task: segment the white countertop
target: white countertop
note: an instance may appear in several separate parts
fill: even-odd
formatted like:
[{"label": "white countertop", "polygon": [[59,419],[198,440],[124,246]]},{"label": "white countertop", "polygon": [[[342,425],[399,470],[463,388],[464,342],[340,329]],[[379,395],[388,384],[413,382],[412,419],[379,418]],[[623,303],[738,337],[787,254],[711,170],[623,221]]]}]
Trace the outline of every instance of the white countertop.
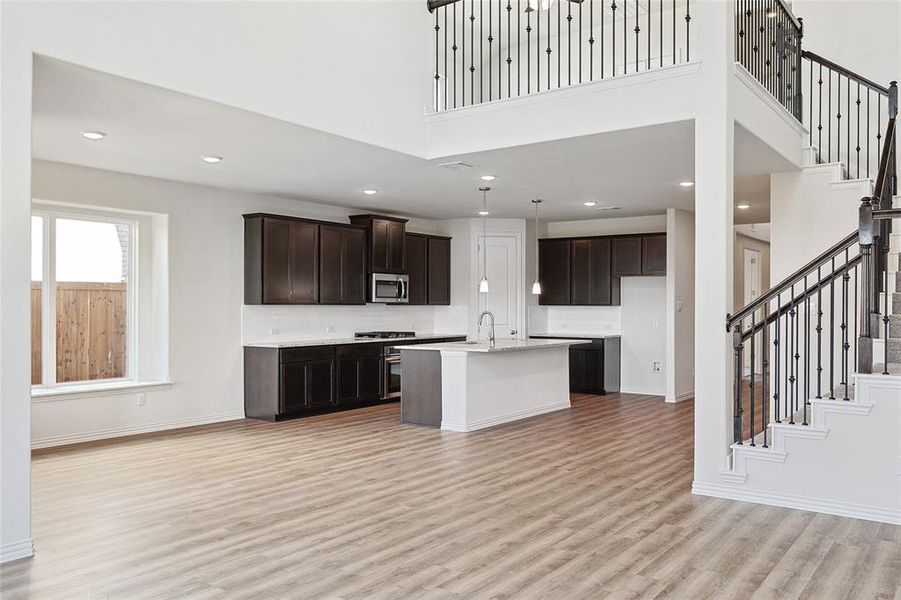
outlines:
[{"label": "white countertop", "polygon": [[600,339],[621,338],[621,334],[617,333],[589,333],[568,331],[570,332],[553,332],[531,333],[528,335],[533,336],[573,339]]},{"label": "white countertop", "polygon": [[436,333],[432,334],[418,334],[414,337],[404,338],[330,338],[275,341],[248,342],[243,344],[244,347],[273,348],[285,348],[308,347],[352,344],[375,343],[393,343],[440,339],[452,337],[466,337],[466,334],[458,333]]},{"label": "white countertop", "polygon": [[532,350],[561,347],[582,343],[584,340],[572,339],[544,339],[510,340],[497,340],[494,348],[490,347],[488,341],[481,341],[477,343],[467,342],[453,342],[430,344],[421,344],[409,346],[401,346],[401,350],[444,351],[471,352],[482,353]]}]

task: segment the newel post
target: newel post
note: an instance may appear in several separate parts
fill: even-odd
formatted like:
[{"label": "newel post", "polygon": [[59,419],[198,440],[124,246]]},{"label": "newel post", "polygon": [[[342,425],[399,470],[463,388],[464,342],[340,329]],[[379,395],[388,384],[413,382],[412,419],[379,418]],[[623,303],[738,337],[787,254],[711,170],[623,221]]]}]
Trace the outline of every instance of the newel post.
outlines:
[{"label": "newel post", "polygon": [[873,341],[872,318],[874,307],[874,300],[878,299],[874,291],[874,281],[875,269],[873,248],[874,238],[872,197],[863,197],[859,210],[859,243],[861,258],[861,270],[862,278],[859,286],[863,297],[859,307],[859,334],[857,342],[857,372],[867,374],[872,372],[873,364]]},{"label": "newel post", "polygon": [[734,327],[732,334],[733,338],[734,360],[734,404],[733,427],[733,439],[735,443],[741,444],[743,440],[743,411],[741,395],[742,393],[743,359],[743,351],[744,345],[742,331],[742,323],[740,320]]}]

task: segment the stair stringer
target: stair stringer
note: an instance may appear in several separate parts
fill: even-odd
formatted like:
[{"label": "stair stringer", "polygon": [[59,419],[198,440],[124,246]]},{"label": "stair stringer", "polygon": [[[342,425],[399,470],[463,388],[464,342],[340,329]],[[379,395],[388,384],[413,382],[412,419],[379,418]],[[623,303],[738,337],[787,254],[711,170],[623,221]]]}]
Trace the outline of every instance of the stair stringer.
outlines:
[{"label": "stair stringer", "polygon": [[696,493],[878,521],[901,524],[901,376],[855,375],[856,397],[853,401],[811,399],[810,425],[771,424],[768,429],[769,448],[762,448],[759,437],[755,446],[733,444],[728,469],[721,472],[722,485],[697,486]]}]

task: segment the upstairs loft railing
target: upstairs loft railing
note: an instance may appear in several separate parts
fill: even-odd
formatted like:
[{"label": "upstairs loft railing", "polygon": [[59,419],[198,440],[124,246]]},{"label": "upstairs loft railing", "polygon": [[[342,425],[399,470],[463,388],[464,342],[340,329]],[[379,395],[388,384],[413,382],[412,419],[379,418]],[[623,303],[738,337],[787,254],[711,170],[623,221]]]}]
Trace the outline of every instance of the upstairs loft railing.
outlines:
[{"label": "upstairs loft railing", "polygon": [[848,178],[871,178],[876,175],[882,150],[884,128],[888,118],[888,88],[812,52],[802,49],[803,25],[801,18],[796,18],[782,0],[735,0],[735,59],[769,91],[776,100],[809,130],[808,143],[814,149],[817,163],[839,162],[844,164]]},{"label": "upstairs loft railing", "polygon": [[[776,285],[768,292],[727,318],[727,331],[732,331],[734,352],[733,411],[735,443],[768,446],[770,423],[808,424],[811,399],[850,400],[853,373],[870,373],[874,370],[873,339],[888,337],[890,296],[888,257],[892,218],[901,218],[901,210],[892,208],[892,198],[898,192],[896,144],[897,86],[894,82],[888,89],[888,116],[873,196],[862,198],[857,229]],[[883,359],[882,372],[888,375],[888,365]]]},{"label": "upstairs loft railing", "polygon": [[434,111],[440,111],[474,105],[690,62],[693,43],[692,22],[693,1],[681,0],[428,0],[428,9],[433,13],[434,45]]},{"label": "upstairs loft railing", "polygon": [[816,150],[818,163],[840,162],[845,165],[847,177],[857,179],[870,178],[876,175],[883,147],[883,133],[889,112],[889,88],[876,83],[812,52],[802,51],[802,81],[806,87],[807,99],[803,123],[809,129],[808,144]]}]

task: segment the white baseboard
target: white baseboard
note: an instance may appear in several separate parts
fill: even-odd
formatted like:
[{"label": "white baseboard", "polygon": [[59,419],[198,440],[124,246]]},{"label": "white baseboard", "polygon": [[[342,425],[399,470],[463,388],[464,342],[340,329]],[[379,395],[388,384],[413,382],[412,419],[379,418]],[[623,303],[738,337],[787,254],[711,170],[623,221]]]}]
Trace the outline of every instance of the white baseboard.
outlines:
[{"label": "white baseboard", "polygon": [[642,390],[640,389],[626,389],[621,387],[619,394],[645,395],[665,397],[665,390],[653,389]]},{"label": "white baseboard", "polygon": [[521,411],[500,417],[495,417],[474,421],[468,423],[462,422],[453,422],[442,420],[441,425],[442,430],[462,432],[468,432],[486,428],[551,412],[571,408],[570,401],[552,404]]},{"label": "white baseboard", "polygon": [[107,439],[145,433],[149,433],[235,420],[241,420],[245,418],[244,411],[238,412],[159,422],[135,426],[128,426],[94,431],[69,434],[32,439],[31,449],[46,448],[77,443]]},{"label": "white baseboard", "polygon": [[4,563],[32,556],[34,553],[33,539],[29,538],[16,543],[0,546],[0,563]]},{"label": "white baseboard", "polygon": [[696,495],[722,498],[814,512],[886,523],[901,525],[901,509],[882,508],[819,498],[815,498],[748,489],[734,485],[693,482],[692,493]]},{"label": "white baseboard", "polygon": [[666,403],[676,403],[694,399],[694,392],[692,389],[691,391],[685,392],[676,396],[673,398],[666,397]]}]

